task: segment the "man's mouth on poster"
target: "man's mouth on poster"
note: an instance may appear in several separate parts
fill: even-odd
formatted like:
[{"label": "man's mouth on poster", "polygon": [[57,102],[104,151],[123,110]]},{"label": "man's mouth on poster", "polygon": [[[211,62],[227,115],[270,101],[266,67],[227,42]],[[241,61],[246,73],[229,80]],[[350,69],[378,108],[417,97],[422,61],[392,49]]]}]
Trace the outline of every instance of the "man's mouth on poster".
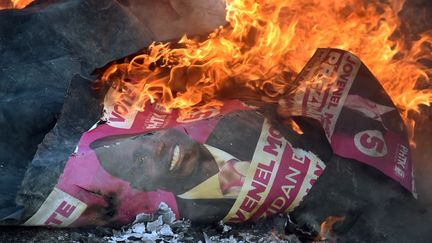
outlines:
[{"label": "man's mouth on poster", "polygon": [[171,171],[175,169],[177,169],[179,168],[180,156],[180,149],[179,145],[176,145],[174,149],[173,156],[172,154],[172,159],[170,164],[170,168],[169,170]]},{"label": "man's mouth on poster", "polygon": [[208,177],[217,173],[219,169],[214,159],[203,145],[193,140],[183,133],[175,129],[169,129],[150,133],[129,136],[129,137],[106,138],[94,142],[92,146],[103,168],[110,174],[131,183],[132,187],[146,191],[154,191],[159,189],[170,191],[176,194],[185,192]]},{"label": "man's mouth on poster", "polygon": [[162,160],[158,162],[164,164],[164,171],[173,176],[177,178],[184,178],[193,174],[194,170],[199,163],[200,155],[202,153],[202,149],[200,144],[194,141],[183,134],[173,129],[168,131],[160,132],[163,134],[157,134],[156,137],[157,141],[162,148],[160,153],[165,155],[160,156]]}]

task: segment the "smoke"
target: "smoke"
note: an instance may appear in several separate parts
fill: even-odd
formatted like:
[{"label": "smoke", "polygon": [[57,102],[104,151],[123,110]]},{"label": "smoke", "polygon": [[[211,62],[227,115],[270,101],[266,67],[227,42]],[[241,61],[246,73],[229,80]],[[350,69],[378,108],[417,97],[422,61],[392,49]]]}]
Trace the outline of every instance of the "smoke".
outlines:
[{"label": "smoke", "polygon": [[173,39],[188,33],[188,35],[197,35],[205,33],[209,33],[218,27],[225,24],[225,2],[222,0],[160,0],[156,1],[152,0],[118,0],[118,2],[140,22],[148,29],[153,33],[153,39],[160,41]]},{"label": "smoke", "polygon": [[413,150],[413,154],[414,170],[416,185],[417,187],[418,199],[423,202],[428,204],[432,204],[432,192],[430,189],[432,186],[432,181],[431,177],[432,171],[432,151],[431,147],[432,129],[432,110],[430,106],[422,110],[424,111],[416,118],[415,140],[417,145]]},{"label": "smoke", "polygon": [[[414,138],[416,145],[412,152],[415,179],[419,201],[432,205],[432,192],[430,189],[432,186],[432,180],[430,175],[432,174],[432,148],[431,144],[432,132],[432,107],[423,106],[419,114],[414,114],[413,117],[416,123]],[[418,34],[432,29],[432,2],[428,0],[411,0],[406,2],[400,14],[404,34],[412,40],[418,39]],[[431,86],[432,77],[429,77],[429,80],[420,80],[417,84],[417,89],[428,88]],[[429,66],[432,66],[432,60],[429,60]]]}]

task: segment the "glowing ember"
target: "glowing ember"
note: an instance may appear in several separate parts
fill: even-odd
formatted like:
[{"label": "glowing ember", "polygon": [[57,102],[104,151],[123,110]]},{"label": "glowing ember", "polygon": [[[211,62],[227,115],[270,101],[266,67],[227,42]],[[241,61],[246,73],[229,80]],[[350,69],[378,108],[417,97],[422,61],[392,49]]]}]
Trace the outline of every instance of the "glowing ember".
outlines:
[{"label": "glowing ember", "polygon": [[293,88],[293,79],[316,49],[329,47],[347,50],[359,56],[377,77],[398,106],[412,134],[415,122],[408,120],[408,111],[418,112],[418,106],[432,104],[432,88],[417,90],[415,85],[420,78],[429,83],[431,70],[418,61],[422,59],[432,59],[431,49],[432,31],[422,34],[419,40],[411,42],[400,34],[400,21],[397,14],[402,8],[404,1],[396,0],[385,3],[374,1],[350,0],[344,1],[292,0],[227,0],[226,15],[228,25],[215,30],[204,42],[184,36],[177,44],[155,43],[150,46],[147,52],[137,56],[127,63],[112,65],[101,78],[102,82],[114,82],[119,89],[118,98],[125,86],[139,94],[137,108],[141,109],[144,102],[158,100],[167,108],[182,108],[185,114],[193,107],[209,106],[218,107],[217,99],[227,95],[227,89],[236,92],[241,88],[250,90],[265,102],[275,102],[279,96],[289,93]]},{"label": "glowing ember", "polygon": [[334,234],[332,230],[334,224],[341,221],[345,220],[345,217],[335,216],[329,216],[321,223],[319,236],[318,236],[316,240],[318,241],[329,240],[327,239],[332,239],[334,240],[336,236]]},{"label": "glowing ember", "polygon": [[0,10],[3,9],[10,9],[12,8],[17,9],[21,9],[25,7],[29,4],[35,0],[0,0]]},{"label": "glowing ember", "polygon": [[287,126],[288,124],[293,130],[295,132],[300,135],[304,133],[298,124],[292,119],[289,119],[285,121]]}]

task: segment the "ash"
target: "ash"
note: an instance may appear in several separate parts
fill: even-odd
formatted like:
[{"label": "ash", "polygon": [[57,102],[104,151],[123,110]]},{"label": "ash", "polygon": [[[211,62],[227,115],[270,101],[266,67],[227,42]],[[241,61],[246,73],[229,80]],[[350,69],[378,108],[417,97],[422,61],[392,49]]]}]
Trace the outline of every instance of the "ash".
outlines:
[{"label": "ash", "polygon": [[111,243],[122,242],[200,242],[204,243],[223,242],[229,243],[246,242],[281,242],[298,243],[302,241],[294,234],[287,234],[287,229],[294,225],[286,215],[280,215],[272,219],[264,220],[254,223],[247,223],[240,225],[227,225],[221,222],[204,226],[195,225],[189,220],[176,220],[175,215],[169,207],[165,203],[161,203],[158,210],[155,214],[147,214],[143,213],[137,215],[135,221],[131,224],[123,227],[119,230],[113,230],[112,235],[102,238]]}]

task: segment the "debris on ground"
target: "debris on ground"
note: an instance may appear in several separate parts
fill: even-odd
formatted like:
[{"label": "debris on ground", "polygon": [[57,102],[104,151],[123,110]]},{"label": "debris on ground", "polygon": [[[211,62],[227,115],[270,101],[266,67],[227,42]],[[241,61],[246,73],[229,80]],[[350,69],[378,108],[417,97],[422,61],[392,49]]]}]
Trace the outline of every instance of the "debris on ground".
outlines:
[{"label": "debris on ground", "polygon": [[221,221],[217,223],[201,227],[197,225],[192,225],[191,220],[175,220],[175,216],[171,209],[165,203],[161,203],[156,213],[152,215],[143,213],[136,216],[136,220],[131,224],[121,228],[120,230],[113,230],[112,235],[104,237],[104,240],[114,243],[117,242],[198,242],[209,243],[224,242],[228,243],[247,242],[276,242],[299,243],[301,242],[295,234],[286,234],[286,228],[288,224],[289,217],[280,215],[272,219],[259,221],[256,223],[250,223],[243,225],[229,225],[225,224]]}]

